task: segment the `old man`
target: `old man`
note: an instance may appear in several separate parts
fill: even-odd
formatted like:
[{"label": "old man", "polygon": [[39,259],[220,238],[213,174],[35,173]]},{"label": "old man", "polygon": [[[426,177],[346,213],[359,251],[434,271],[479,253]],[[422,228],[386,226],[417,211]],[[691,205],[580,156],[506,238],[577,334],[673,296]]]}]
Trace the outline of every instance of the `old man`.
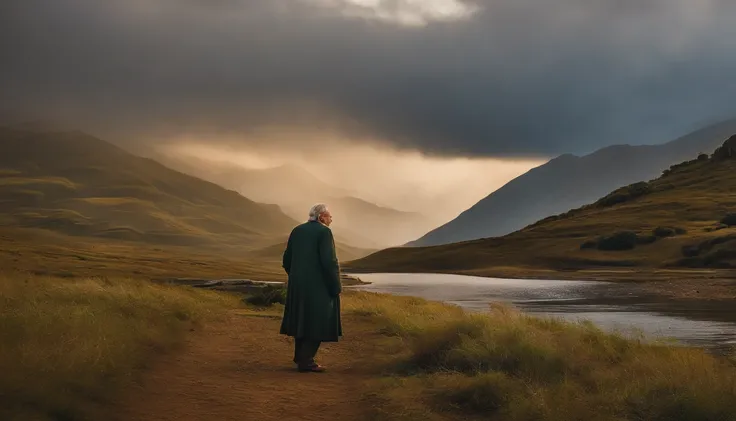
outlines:
[{"label": "old man", "polygon": [[324,367],[316,363],[314,358],[321,342],[337,342],[342,333],[340,310],[340,294],[342,290],[340,279],[340,271],[332,232],[329,227],[333,219],[325,204],[317,204],[310,209],[308,221],[294,228],[289,237],[283,257],[283,267],[288,275],[287,296],[280,333],[295,338],[294,360],[300,372],[323,372]]}]

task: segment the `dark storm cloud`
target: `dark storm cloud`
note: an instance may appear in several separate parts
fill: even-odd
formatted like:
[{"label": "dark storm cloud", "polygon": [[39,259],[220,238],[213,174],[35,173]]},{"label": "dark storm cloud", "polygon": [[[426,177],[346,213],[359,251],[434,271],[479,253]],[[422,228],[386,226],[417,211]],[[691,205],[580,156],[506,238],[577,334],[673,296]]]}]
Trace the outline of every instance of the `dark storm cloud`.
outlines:
[{"label": "dark storm cloud", "polygon": [[[612,143],[659,142],[713,120],[736,115],[736,26],[736,3],[729,0],[504,0],[465,2],[478,8],[469,18],[442,21],[417,13],[427,24],[392,21],[392,9],[412,14],[411,0],[383,2],[388,8],[375,11],[341,0],[7,0],[0,6],[1,108],[23,108],[47,115],[59,112],[83,126],[121,138],[163,138],[205,128],[231,134],[244,133],[269,125],[317,130],[337,130],[349,137],[378,139],[396,146],[441,154],[479,155],[550,154],[587,151]],[[454,2],[433,0],[436,6]]]}]

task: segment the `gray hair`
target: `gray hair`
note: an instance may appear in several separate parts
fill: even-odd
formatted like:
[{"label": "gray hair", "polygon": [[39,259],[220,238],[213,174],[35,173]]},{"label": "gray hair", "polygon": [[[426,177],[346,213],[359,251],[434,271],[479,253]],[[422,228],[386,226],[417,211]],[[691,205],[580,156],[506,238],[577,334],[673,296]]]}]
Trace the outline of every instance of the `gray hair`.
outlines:
[{"label": "gray hair", "polygon": [[322,203],[320,203],[311,207],[310,211],[309,212],[309,221],[317,221],[320,215],[327,211],[328,210],[326,205]]}]

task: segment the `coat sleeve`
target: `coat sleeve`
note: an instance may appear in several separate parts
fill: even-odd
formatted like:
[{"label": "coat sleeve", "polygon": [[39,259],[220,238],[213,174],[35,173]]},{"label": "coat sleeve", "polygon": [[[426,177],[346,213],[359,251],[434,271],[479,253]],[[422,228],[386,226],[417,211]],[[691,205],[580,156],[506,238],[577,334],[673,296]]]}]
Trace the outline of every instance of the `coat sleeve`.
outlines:
[{"label": "coat sleeve", "polygon": [[291,241],[292,236],[290,235],[287,243],[286,248],[283,254],[282,262],[282,266],[288,276],[291,270],[292,252],[292,239]]},{"label": "coat sleeve", "polygon": [[336,256],[336,252],[334,240],[331,230],[325,230],[320,239],[319,249],[320,261],[329,293],[333,296],[337,296],[342,292],[342,288],[340,280],[340,270],[338,261]]}]

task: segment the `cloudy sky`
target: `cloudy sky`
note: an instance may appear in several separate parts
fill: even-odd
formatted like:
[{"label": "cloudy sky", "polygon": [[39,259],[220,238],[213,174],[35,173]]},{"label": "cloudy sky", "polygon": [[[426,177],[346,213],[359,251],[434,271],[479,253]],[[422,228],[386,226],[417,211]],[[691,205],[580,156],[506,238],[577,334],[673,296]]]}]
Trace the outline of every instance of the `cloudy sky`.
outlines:
[{"label": "cloudy sky", "polygon": [[730,0],[85,0],[3,0],[0,6],[0,110],[20,109],[68,120],[81,127],[120,142],[195,144],[215,151],[234,150],[274,158],[274,148],[308,157],[324,149],[359,147],[430,159],[477,160],[497,163],[524,160],[517,173],[548,158],[566,152],[582,154],[613,143],[659,143],[736,113],[736,2]]}]

